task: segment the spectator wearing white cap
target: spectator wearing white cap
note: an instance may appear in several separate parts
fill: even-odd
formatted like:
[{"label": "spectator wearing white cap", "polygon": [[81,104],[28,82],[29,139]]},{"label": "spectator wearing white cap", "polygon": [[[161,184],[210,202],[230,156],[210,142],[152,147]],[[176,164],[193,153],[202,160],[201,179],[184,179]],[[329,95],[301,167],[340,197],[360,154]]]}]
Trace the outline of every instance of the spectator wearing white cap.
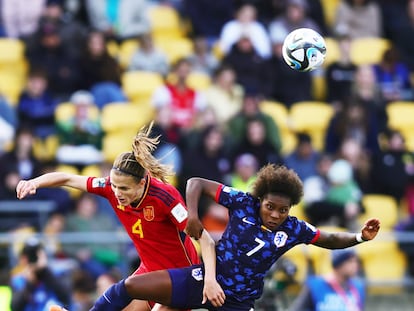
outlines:
[{"label": "spectator wearing white cap", "polygon": [[89,91],[80,90],[71,95],[70,102],[74,104],[75,110],[74,115],[65,120],[58,120],[57,125],[59,141],[61,145],[57,151],[56,158],[59,163],[82,166],[101,163],[103,159],[101,148],[103,132],[100,123],[99,115],[90,113],[94,108],[94,98]]}]

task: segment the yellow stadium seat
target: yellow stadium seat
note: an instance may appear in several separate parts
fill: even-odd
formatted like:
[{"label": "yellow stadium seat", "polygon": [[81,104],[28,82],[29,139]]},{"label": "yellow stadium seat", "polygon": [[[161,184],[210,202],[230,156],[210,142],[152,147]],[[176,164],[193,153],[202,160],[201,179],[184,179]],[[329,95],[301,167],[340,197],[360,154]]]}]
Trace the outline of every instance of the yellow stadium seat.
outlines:
[{"label": "yellow stadium seat", "polygon": [[149,102],[153,94],[156,89],[164,84],[163,78],[159,73],[144,71],[127,71],[122,74],[121,78],[122,88],[128,98],[132,102]]},{"label": "yellow stadium seat", "polygon": [[[313,245],[308,245],[309,257],[313,268],[313,272],[317,275],[324,275],[329,273],[332,271],[331,256],[331,250],[323,248],[318,247]],[[341,227],[335,226],[319,226],[318,229],[322,231],[331,232],[344,232],[347,230]]]},{"label": "yellow stadium seat", "polygon": [[10,72],[10,70],[0,70],[0,93],[5,96],[8,101],[14,106],[17,104],[19,97],[21,93],[24,89],[26,83],[25,76],[15,72]]},{"label": "yellow stadium seat", "polygon": [[154,38],[155,46],[157,46],[160,50],[164,52],[170,64],[172,64],[180,58],[187,57],[193,54],[194,48],[192,40],[188,38]]},{"label": "yellow stadium seat", "polygon": [[194,89],[199,91],[206,90],[211,84],[211,78],[208,74],[200,72],[191,72],[188,77],[188,85]]},{"label": "yellow stadium seat", "polygon": [[[129,103],[111,103],[104,106],[102,111],[101,124],[104,131],[106,133],[105,136],[110,133],[114,134],[120,132],[125,133],[125,131],[135,134],[140,128],[150,122],[153,116],[153,111],[149,107],[145,108],[138,105],[133,104]],[[131,137],[129,137],[129,142],[131,145]]]},{"label": "yellow stadium seat", "polygon": [[381,194],[364,194],[362,198],[362,203],[365,209],[364,213],[359,216],[359,221],[362,226],[367,219],[374,218],[378,218],[381,222],[381,228],[384,229],[391,230],[397,224],[399,211],[398,210],[398,202],[392,196]]},{"label": "yellow stadium seat", "polygon": [[7,38],[3,37],[5,38],[0,38],[0,64],[9,63],[17,63],[24,59],[26,57],[24,56],[25,46],[22,40],[11,38]]},{"label": "yellow stadium seat", "polygon": [[391,45],[389,39],[372,37],[373,38],[357,38],[352,40],[350,53],[351,59],[354,64],[359,65],[372,64],[376,64],[380,62],[386,49],[388,49]]},{"label": "yellow stadium seat", "polygon": [[324,37],[324,38],[326,45],[326,53],[325,60],[323,65],[325,68],[327,67],[334,62],[338,61],[341,57],[338,42],[335,38],[331,37]]},{"label": "yellow stadium seat", "polygon": [[311,85],[312,97],[316,100],[321,101],[325,101],[327,96],[326,95],[327,92],[326,87],[327,89],[326,83],[326,79],[324,75],[325,74],[316,74],[312,75]]},{"label": "yellow stadium seat", "polygon": [[388,126],[401,132],[405,139],[406,145],[409,150],[414,151],[414,101],[395,101],[389,103],[386,107],[387,117],[388,115]]},{"label": "yellow stadium seat", "polygon": [[110,55],[115,58],[118,58],[119,48],[119,46],[117,42],[113,40],[112,40],[108,42],[107,41],[106,48],[107,50]]},{"label": "yellow stadium seat", "polygon": [[[405,276],[407,265],[407,259],[404,253],[399,248],[395,239],[390,232],[380,232],[375,240],[356,246],[356,250],[362,264],[364,275],[368,283],[369,293],[374,294],[394,294],[402,290],[402,282]],[[382,237],[386,235],[392,236],[391,238],[383,239]]]},{"label": "yellow stadium seat", "polygon": [[10,286],[0,285],[0,310],[7,311],[11,311],[10,304],[11,306],[12,294],[12,290]]},{"label": "yellow stadium seat", "polygon": [[336,17],[336,13],[338,5],[340,2],[340,0],[321,0],[321,3],[325,19],[325,21],[328,27],[332,29],[334,25]]},{"label": "yellow stadium seat", "polygon": [[298,132],[306,132],[311,136],[313,144],[316,150],[323,150],[324,145],[324,137],[326,129],[334,113],[334,108],[326,102],[318,101],[304,101],[300,102],[297,102],[291,105],[289,116],[290,118],[290,124],[293,131]]},{"label": "yellow stadium seat", "polygon": [[88,165],[84,167],[81,172],[81,175],[86,176],[92,176],[97,177],[101,176],[101,169],[99,165]]},{"label": "yellow stadium seat", "polygon": [[129,39],[122,42],[119,47],[118,55],[118,59],[121,67],[125,69],[127,69],[130,63],[132,57],[135,52],[136,52],[140,45],[137,39]]},{"label": "yellow stadium seat", "polygon": [[33,145],[33,151],[36,158],[40,160],[45,161],[54,160],[55,158],[56,152],[59,146],[59,140],[57,136],[58,135],[51,135],[47,137],[45,138],[47,139],[42,139],[38,137],[35,138]]},{"label": "yellow stadium seat", "polygon": [[112,133],[108,133],[104,136],[103,141],[102,151],[104,156],[105,161],[112,163],[121,152],[127,152],[132,150],[132,142],[136,132],[132,131],[125,130],[123,131],[119,131]]},{"label": "yellow stadium seat", "polygon": [[162,5],[154,5],[149,9],[148,14],[149,20],[150,20],[152,36],[155,38],[161,38],[182,37],[183,35],[180,18],[178,13],[173,7]]},{"label": "yellow stadium seat", "polygon": [[283,103],[275,101],[262,101],[260,104],[260,110],[265,113],[272,117],[275,122],[279,128],[282,140],[282,149],[281,151],[284,155],[290,152],[294,149],[296,142],[296,138],[294,134],[291,130],[289,124],[289,112],[287,108]]}]

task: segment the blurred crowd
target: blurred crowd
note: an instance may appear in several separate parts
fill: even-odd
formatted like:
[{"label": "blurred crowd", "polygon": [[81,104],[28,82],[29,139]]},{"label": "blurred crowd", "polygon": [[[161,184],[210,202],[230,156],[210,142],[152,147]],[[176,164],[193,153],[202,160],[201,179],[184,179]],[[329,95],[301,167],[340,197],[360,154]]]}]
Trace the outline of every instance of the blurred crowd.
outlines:
[{"label": "blurred crowd", "polygon": [[[248,191],[258,169],[268,162],[286,165],[295,170],[304,182],[304,199],[295,213],[315,225],[330,225],[356,230],[360,225],[360,216],[367,212],[362,200],[366,194],[384,194],[396,201],[398,217],[390,230],[414,230],[414,144],[407,144],[407,133],[390,125],[387,107],[396,102],[406,102],[414,107],[413,81],[414,73],[414,0],[342,0],[334,1],[312,0],[117,0],[34,0],[30,1],[2,0],[0,8],[0,201],[14,201],[16,182],[50,171],[65,170],[91,176],[108,176],[112,155],[131,147],[120,142],[122,135],[128,143],[140,127],[154,120],[154,135],[160,135],[160,144],[154,154],[174,167],[176,175],[171,181],[182,193],[188,177],[199,176],[218,181]],[[22,220],[19,213],[0,214],[0,233],[16,232],[22,235],[41,232],[50,238],[45,245],[48,259],[65,264],[55,265],[64,276],[68,266],[73,273],[63,286],[72,285],[72,298],[66,297],[63,289],[60,300],[73,299],[86,306],[101,282],[114,282],[134,269],[139,258],[125,256],[130,249],[91,243],[62,244],[55,236],[62,232],[80,232],[119,231],[120,227],[109,206],[99,198],[64,189],[40,189],[32,199],[54,201],[55,209],[49,213],[45,224]],[[322,69],[305,73],[294,71],[282,59],[283,38],[291,31],[302,26],[318,30],[327,40],[327,60]],[[289,122],[289,116],[297,103],[309,104],[320,101],[331,110],[319,137],[310,130],[296,130]],[[201,214],[205,227],[218,239],[227,223],[226,209],[206,200]],[[358,62],[352,51],[353,42],[376,40],[387,43],[378,60]],[[2,252],[2,261],[13,265],[9,277],[17,276],[28,255],[17,247],[14,253]],[[2,41],[22,45],[22,59],[9,65],[7,59],[18,58],[19,49],[6,56]],[[113,135],[108,124],[111,120],[129,127],[119,135]],[[119,107],[137,107],[137,115],[111,113]],[[374,47],[364,51],[366,59],[380,52]],[[407,258],[414,258],[413,247],[404,245]],[[309,115],[304,118],[318,120],[321,116]],[[126,120],[137,120],[132,126]]]}]

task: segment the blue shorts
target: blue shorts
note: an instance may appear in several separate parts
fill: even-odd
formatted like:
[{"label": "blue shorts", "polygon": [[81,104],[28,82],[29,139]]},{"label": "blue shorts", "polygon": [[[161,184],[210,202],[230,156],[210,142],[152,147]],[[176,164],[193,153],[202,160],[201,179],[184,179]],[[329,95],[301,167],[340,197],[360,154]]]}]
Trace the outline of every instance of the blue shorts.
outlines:
[{"label": "blue shorts", "polygon": [[212,306],[210,302],[202,304],[204,283],[203,279],[204,273],[204,266],[200,264],[184,268],[172,269],[168,269],[172,283],[172,291],[171,306],[180,309],[202,309],[226,311],[249,311],[254,309],[254,299],[249,299],[242,302],[232,299],[226,296],[225,304],[218,308]]}]

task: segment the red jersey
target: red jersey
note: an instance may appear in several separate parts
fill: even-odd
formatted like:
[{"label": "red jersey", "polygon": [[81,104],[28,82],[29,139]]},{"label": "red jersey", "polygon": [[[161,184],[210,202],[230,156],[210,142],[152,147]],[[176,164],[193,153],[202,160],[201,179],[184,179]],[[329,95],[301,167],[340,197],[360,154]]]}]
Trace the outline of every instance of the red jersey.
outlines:
[{"label": "red jersey", "polygon": [[114,210],[134,244],[141,260],[141,264],[137,273],[172,268],[188,266],[200,262],[197,252],[194,245],[189,236],[184,233],[184,229],[187,221],[187,209],[181,195],[175,187],[148,176],[146,181],[143,195],[139,203],[136,207],[119,205],[114,193],[111,188],[109,177],[103,178],[88,177],[87,188],[88,192],[105,197],[110,203]]},{"label": "red jersey", "polygon": [[179,91],[174,85],[168,84],[165,86],[169,89],[171,96],[171,104],[173,119],[174,124],[181,128],[188,128],[192,126],[196,110],[195,105],[195,91],[189,87],[188,89]]}]

